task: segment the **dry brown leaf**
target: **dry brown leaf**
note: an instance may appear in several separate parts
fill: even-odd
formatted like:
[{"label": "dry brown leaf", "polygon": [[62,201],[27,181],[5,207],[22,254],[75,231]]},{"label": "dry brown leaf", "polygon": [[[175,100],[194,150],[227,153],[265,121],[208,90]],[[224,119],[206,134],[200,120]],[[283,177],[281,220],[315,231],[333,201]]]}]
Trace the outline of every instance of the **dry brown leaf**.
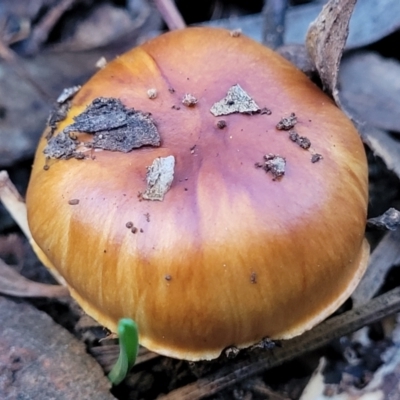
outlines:
[{"label": "dry brown leaf", "polygon": [[365,122],[371,125],[381,129],[400,132],[400,122],[399,118],[400,102],[400,64],[397,60],[391,59],[387,59],[373,52],[358,52],[350,56],[344,58],[340,68],[339,81],[341,89],[339,97],[342,105],[361,122]]},{"label": "dry brown leaf", "polygon": [[335,101],[339,104],[337,85],[339,66],[349,31],[349,23],[356,1],[357,0],[330,0],[323,8],[317,19],[310,25],[306,39],[306,46],[310,56],[313,61],[318,72],[322,83],[325,90],[334,97]]},{"label": "dry brown leaf", "polygon": [[[106,374],[112,369],[118,358],[120,350],[119,345],[115,344],[113,345],[107,345],[92,347],[90,350],[90,352],[97,361],[102,367]],[[135,366],[156,358],[161,356],[144,348],[140,346],[137,358],[135,362]]]},{"label": "dry brown leaf", "polygon": [[[350,22],[350,30],[345,50],[360,48],[375,42],[391,34],[400,28],[400,2],[397,0],[363,0],[356,3],[353,15]],[[284,40],[284,44],[299,44],[303,46],[309,24],[317,17],[322,7],[321,1],[307,2],[309,3],[289,7],[286,13],[285,31],[283,36]],[[224,27],[230,30],[240,28],[243,34],[249,36],[262,43],[262,30],[264,18],[262,14],[259,14],[247,15],[240,17],[231,17],[224,19],[210,21],[204,25]]]},{"label": "dry brown leaf", "polygon": [[378,321],[384,317],[400,311],[400,288],[398,287],[372,300],[366,305],[331,318],[325,321],[316,327],[300,336],[283,342],[281,347],[274,348],[272,352],[249,353],[245,359],[232,360],[228,362],[217,372],[201,378],[194,382],[158,398],[164,400],[195,400],[211,396],[247,378],[261,373],[284,362],[328,344],[332,340],[355,331],[368,324]]},{"label": "dry brown leaf", "polygon": [[0,293],[11,296],[20,297],[64,297],[69,296],[69,292],[67,288],[63,286],[43,284],[26,279],[3,261],[0,258]]},{"label": "dry brown leaf", "polygon": [[360,389],[351,384],[352,381],[346,382],[346,374],[343,374],[342,381],[339,385],[333,384],[326,384],[324,381],[324,371],[325,363],[322,358],[320,364],[306,387],[300,400],[374,400],[395,399],[399,399],[400,363],[400,327],[399,320],[397,320],[397,325],[392,335],[393,345],[382,354],[382,358],[384,363],[374,374],[372,378],[366,386]]},{"label": "dry brown leaf", "polygon": [[359,126],[359,130],[362,136],[363,140],[370,148],[374,154],[382,158],[386,165],[388,169],[392,170],[400,178],[400,141],[395,139],[389,134],[386,132],[371,126]]},{"label": "dry brown leaf", "polygon": [[10,257],[14,258],[12,263],[21,268],[23,265],[25,252],[24,249],[24,245],[21,237],[16,234],[11,234],[6,236],[0,236],[0,258]]},{"label": "dry brown leaf", "polygon": [[387,233],[372,253],[369,261],[369,265],[365,274],[358,286],[352,295],[353,305],[355,307],[361,306],[374,297],[383,284],[388,271],[396,264],[400,263],[400,229],[392,232]]},{"label": "dry brown leaf", "polygon": [[367,227],[370,228],[382,230],[389,230],[394,231],[399,227],[400,223],[400,211],[394,208],[390,208],[383,214],[377,217],[371,218],[367,220]]}]

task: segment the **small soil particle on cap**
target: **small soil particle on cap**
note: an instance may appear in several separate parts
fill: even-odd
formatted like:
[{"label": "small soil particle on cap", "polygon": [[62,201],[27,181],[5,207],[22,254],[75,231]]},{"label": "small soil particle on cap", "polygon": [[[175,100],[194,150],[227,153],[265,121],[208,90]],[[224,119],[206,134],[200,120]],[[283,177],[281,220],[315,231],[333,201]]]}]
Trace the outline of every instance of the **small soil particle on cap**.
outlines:
[{"label": "small soil particle on cap", "polygon": [[231,30],[230,32],[230,36],[236,38],[241,36],[242,32],[243,31],[239,28],[237,29]]},{"label": "small soil particle on cap", "polygon": [[265,107],[261,109],[260,112],[261,115],[271,115],[272,113],[272,111],[266,107]]},{"label": "small soil particle on cap", "polygon": [[150,222],[150,213],[145,213],[144,215],[147,222]]},{"label": "small soil particle on cap", "polygon": [[250,281],[252,284],[256,284],[257,282],[257,276],[255,272],[252,272],[250,277]]},{"label": "small soil particle on cap", "polygon": [[131,232],[134,234],[136,234],[138,230],[138,228],[134,227],[132,227]]},{"label": "small soil particle on cap", "polygon": [[167,90],[172,94],[175,93],[175,89],[171,87]]},{"label": "small soil particle on cap", "polygon": [[226,348],[224,352],[226,357],[229,359],[233,359],[238,355],[240,351],[237,347],[233,346],[229,346],[231,347]]},{"label": "small soil particle on cap", "polygon": [[300,147],[306,150],[310,148],[311,146],[311,142],[308,138],[303,136],[299,136],[298,140],[296,142]]},{"label": "small soil particle on cap", "polygon": [[126,223],[126,228],[131,229],[133,226],[134,225],[133,222],[129,221]]},{"label": "small soil particle on cap", "polygon": [[175,105],[174,104],[171,108],[176,110],[180,110],[180,107]]},{"label": "small soil particle on cap", "polygon": [[173,280],[172,279],[171,275],[167,274],[169,275],[165,275],[164,279],[165,277],[165,280],[169,281]]},{"label": "small soil particle on cap", "polygon": [[195,150],[197,145],[196,144],[194,145],[190,148],[190,153],[193,154],[195,153]]},{"label": "small soil particle on cap", "polygon": [[217,121],[216,125],[218,129],[224,129],[227,125],[226,121],[224,120],[221,120]]},{"label": "small soil particle on cap", "polygon": [[312,155],[311,160],[312,163],[315,163],[321,160],[322,158],[323,160],[323,156],[320,154],[316,153]]},{"label": "small soil particle on cap", "polygon": [[292,130],[290,131],[289,132],[289,139],[296,143],[302,148],[307,150],[308,149],[311,147],[311,141],[306,137],[298,135],[299,134]]},{"label": "small soil particle on cap", "polygon": [[71,205],[78,205],[79,203],[79,199],[72,199],[68,201],[68,204]]},{"label": "small soil particle on cap", "polygon": [[188,107],[192,107],[196,105],[198,101],[198,99],[194,96],[188,93],[187,93],[183,96],[182,103],[183,104]]},{"label": "small soil particle on cap", "polygon": [[295,114],[296,113],[291,113],[289,117],[285,117],[280,120],[276,126],[277,129],[280,130],[289,130],[293,128],[297,122],[297,118]]},{"label": "small soil particle on cap", "polygon": [[156,89],[154,88],[152,88],[147,91],[147,95],[149,99],[154,99],[157,97],[157,93],[158,94]]},{"label": "small soil particle on cap", "polygon": [[271,172],[274,181],[282,177],[285,173],[286,164],[286,160],[285,158],[278,155],[270,154],[264,156],[264,162],[262,163],[257,163],[254,165],[258,168],[262,168],[267,172]]}]

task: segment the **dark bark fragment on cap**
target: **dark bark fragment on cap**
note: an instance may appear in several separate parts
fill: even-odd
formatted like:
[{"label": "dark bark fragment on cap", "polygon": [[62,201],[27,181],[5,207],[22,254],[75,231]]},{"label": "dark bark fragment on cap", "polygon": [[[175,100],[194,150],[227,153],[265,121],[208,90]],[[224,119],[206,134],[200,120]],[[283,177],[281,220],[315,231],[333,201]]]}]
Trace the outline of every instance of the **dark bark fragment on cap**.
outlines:
[{"label": "dark bark fragment on cap", "polygon": [[129,152],[134,149],[147,145],[160,147],[161,139],[155,124],[150,115],[133,109],[128,109],[122,104],[120,100],[113,98],[97,98],[88,106],[84,112],[74,117],[75,122],[67,127],[57,136],[49,140],[44,152],[48,157],[65,159],[73,157],[79,158],[83,158],[83,153],[77,151],[78,142],[75,138],[71,138],[70,133],[75,132],[86,133],[95,135],[91,141],[83,143],[83,146],[112,151]]}]

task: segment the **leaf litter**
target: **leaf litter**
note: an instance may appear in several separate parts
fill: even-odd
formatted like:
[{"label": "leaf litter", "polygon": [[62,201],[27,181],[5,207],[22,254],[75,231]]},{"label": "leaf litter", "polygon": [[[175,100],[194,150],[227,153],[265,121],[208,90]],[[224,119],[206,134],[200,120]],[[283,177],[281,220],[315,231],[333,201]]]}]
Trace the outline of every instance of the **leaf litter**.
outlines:
[{"label": "leaf litter", "polygon": [[[399,144],[398,140],[394,137],[393,136],[389,136],[386,132],[379,130],[379,135],[375,136],[374,138],[375,142],[380,144],[379,145],[380,149],[382,150],[382,143],[386,143],[387,147],[382,152],[383,154],[383,158],[385,158],[385,154],[387,154],[387,150],[391,150],[391,147],[388,141],[386,141],[386,138],[388,138],[393,142],[389,142],[392,144]],[[392,160],[392,165],[396,166],[398,163],[394,157],[390,156],[391,162]],[[358,2],[358,5],[362,5],[363,2]],[[374,15],[374,17],[378,18],[380,16],[378,15]],[[290,11],[292,10],[289,10],[289,18],[291,14]],[[388,1],[384,1],[385,5]],[[388,234],[392,234],[395,232],[391,232]],[[292,7],[296,9],[298,8],[296,7]],[[385,107],[381,107],[382,110]],[[287,28],[290,30],[291,27]],[[370,128],[368,131],[371,132]],[[342,86],[342,91],[343,89],[343,84]],[[369,0],[365,1],[369,2]],[[370,32],[372,32],[371,29]],[[369,14],[372,15],[374,14]],[[351,37],[351,32],[350,35]]]}]

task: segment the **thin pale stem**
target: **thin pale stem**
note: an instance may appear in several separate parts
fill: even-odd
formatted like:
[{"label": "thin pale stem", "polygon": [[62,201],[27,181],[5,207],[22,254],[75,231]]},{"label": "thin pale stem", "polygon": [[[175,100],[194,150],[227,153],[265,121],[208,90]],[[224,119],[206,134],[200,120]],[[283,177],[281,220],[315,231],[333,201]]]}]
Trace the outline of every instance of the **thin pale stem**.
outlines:
[{"label": "thin pale stem", "polygon": [[[0,200],[24,234],[30,243],[35,252],[39,251],[30,231],[28,223],[26,205],[22,197],[10,179],[8,173],[4,170],[0,172]],[[66,286],[65,280],[58,273],[58,272],[45,263],[49,268],[50,272],[59,284]],[[44,261],[44,253],[42,257],[38,254],[37,254],[40,260]]]},{"label": "thin pale stem", "polygon": [[156,6],[163,18],[169,30],[183,29],[187,26],[182,16],[176,6],[175,2],[172,0],[154,0]]}]

